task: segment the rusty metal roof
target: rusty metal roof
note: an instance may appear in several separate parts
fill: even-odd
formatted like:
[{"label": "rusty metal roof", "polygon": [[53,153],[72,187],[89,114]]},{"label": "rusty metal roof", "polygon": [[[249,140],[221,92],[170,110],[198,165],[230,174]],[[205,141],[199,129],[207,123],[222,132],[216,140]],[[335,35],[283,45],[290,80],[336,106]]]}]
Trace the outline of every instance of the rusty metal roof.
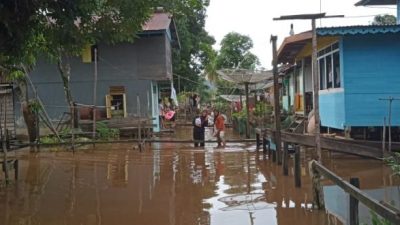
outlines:
[{"label": "rusty metal roof", "polygon": [[175,23],[171,14],[170,13],[162,12],[155,12],[151,17],[142,27],[143,33],[150,32],[165,31],[170,30],[171,37],[172,39],[172,43],[174,47],[181,48],[180,42]]},{"label": "rusty metal roof", "polygon": [[354,5],[359,6],[377,5],[395,5],[397,4],[397,0],[362,0],[358,2]]},{"label": "rusty metal roof", "polygon": [[162,12],[155,12],[151,17],[142,27],[143,31],[154,31],[165,30],[169,29],[172,19],[172,15],[168,13]]},{"label": "rusty metal roof", "polygon": [[301,33],[287,37],[286,37],[278,50],[278,63],[293,63],[295,57],[298,53],[312,38],[312,31],[307,31],[302,33]]}]

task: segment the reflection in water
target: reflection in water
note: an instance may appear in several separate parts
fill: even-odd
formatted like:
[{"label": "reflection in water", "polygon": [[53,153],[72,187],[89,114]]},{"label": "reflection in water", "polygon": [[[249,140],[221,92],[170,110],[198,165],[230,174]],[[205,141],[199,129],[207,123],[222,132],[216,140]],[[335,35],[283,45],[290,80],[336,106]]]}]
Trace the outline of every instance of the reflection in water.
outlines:
[{"label": "reflection in water", "polygon": [[[323,211],[317,211],[312,209],[311,186],[307,166],[304,159],[302,171],[302,188],[294,188],[293,163],[289,163],[291,174],[287,177],[283,176],[282,168],[273,163],[262,155],[254,151],[254,145],[230,144],[227,149],[214,149],[211,143],[204,149],[194,149],[188,145],[170,146],[164,149],[162,144],[141,153],[132,149],[131,145],[98,145],[96,151],[79,152],[74,154],[67,152],[48,152],[36,153],[22,152],[18,155],[20,167],[20,179],[12,188],[0,189],[0,224],[15,225],[49,225],[60,224],[73,225],[77,224],[90,225],[124,224],[163,225],[189,225],[193,224],[210,225],[231,225],[260,224],[293,225],[342,224],[338,213],[327,214]],[[391,186],[395,184],[389,177],[388,170],[383,168],[381,164],[337,156],[323,163],[342,176],[347,178],[350,174],[360,178],[362,188],[377,189],[386,183]],[[331,198],[337,199],[337,194],[331,192]],[[303,153],[302,157],[306,159],[311,157]],[[379,179],[371,181],[371,175]]]}]

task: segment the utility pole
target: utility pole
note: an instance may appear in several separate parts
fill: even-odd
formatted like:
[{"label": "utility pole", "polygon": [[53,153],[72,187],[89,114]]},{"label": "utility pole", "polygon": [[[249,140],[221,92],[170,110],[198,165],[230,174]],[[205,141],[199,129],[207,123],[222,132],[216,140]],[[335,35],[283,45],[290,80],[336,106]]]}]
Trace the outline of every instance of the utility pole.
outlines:
[{"label": "utility pole", "polygon": [[271,41],[272,42],[273,60],[273,73],[274,95],[274,104],[275,126],[275,140],[276,150],[278,161],[278,165],[282,165],[281,148],[281,128],[280,113],[279,92],[278,74],[277,61],[278,63],[277,56],[277,46],[276,44],[277,40],[277,36],[271,36],[270,42]]},{"label": "utility pole", "polygon": [[295,19],[303,20],[308,19],[306,20],[311,20],[312,32],[312,63],[313,97],[313,104],[315,123],[315,140],[317,155],[317,160],[321,162],[322,155],[320,137],[320,125],[319,102],[319,77],[317,67],[317,53],[318,51],[317,44],[316,21],[317,19],[330,18],[345,17],[342,15],[326,16],[326,13],[320,13],[316,14],[302,14],[294,15],[282,16],[278,18],[274,18],[273,20],[297,20]]}]

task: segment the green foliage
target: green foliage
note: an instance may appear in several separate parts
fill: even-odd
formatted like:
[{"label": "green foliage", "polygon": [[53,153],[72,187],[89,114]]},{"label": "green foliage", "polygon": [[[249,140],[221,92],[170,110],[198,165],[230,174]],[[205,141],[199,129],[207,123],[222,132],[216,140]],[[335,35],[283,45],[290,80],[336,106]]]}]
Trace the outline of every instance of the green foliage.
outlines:
[{"label": "green foliage", "polygon": [[253,46],[253,42],[249,36],[238,34],[240,33],[232,32],[226,35],[221,42],[221,48],[219,53],[216,59],[217,67],[219,69],[226,68],[224,69],[235,68],[241,68],[250,69],[254,67],[254,65],[259,65],[259,59],[254,54],[249,51]]},{"label": "green foliage", "polygon": [[13,69],[10,71],[9,72],[7,76],[7,80],[12,81],[18,81],[23,80],[25,79],[25,75],[24,72],[18,69]]},{"label": "green foliage", "polygon": [[232,113],[232,117],[235,118],[242,119],[247,118],[247,113],[245,108],[242,109],[242,110],[238,112]]},{"label": "green foliage", "polygon": [[[374,225],[392,225],[392,223],[388,220],[384,218],[382,218],[375,213],[376,212],[371,211],[371,224]],[[368,224],[363,224],[366,225]]]},{"label": "green foliage", "polygon": [[97,122],[96,125],[96,130],[97,134],[100,139],[105,140],[115,139],[119,137],[119,131],[118,129],[108,128],[108,126],[103,122]]},{"label": "green foliage", "polygon": [[[209,4],[209,0],[189,0],[185,1],[177,0],[170,0],[169,4],[167,0],[163,5],[164,6],[173,13],[178,30],[178,34],[180,39],[181,49],[173,49],[173,67],[174,73],[185,77],[186,79],[180,79],[181,87],[185,87],[185,91],[195,91],[201,82],[200,75],[205,71],[205,67],[216,52],[212,48],[212,46],[215,42],[214,38],[209,35],[205,29],[206,8]],[[174,83],[176,86],[178,83],[177,78],[175,78]]]},{"label": "green foliage", "polygon": [[374,17],[374,21],[373,19],[372,25],[395,25],[396,23],[396,17],[392,15],[386,14],[382,14],[384,15],[378,15]]},{"label": "green foliage", "polygon": [[40,139],[40,143],[45,144],[56,144],[60,143],[59,139],[56,137],[52,135],[48,135],[48,136],[41,137]]},{"label": "green foliage", "polygon": [[399,152],[395,152],[394,155],[391,156],[384,159],[384,160],[391,168],[396,176],[400,176],[400,154]]},{"label": "green foliage", "polygon": [[272,113],[273,108],[272,107],[270,104],[263,102],[258,102],[256,105],[254,112],[255,117],[256,116],[260,116],[271,115]]},{"label": "green foliage", "polygon": [[29,102],[29,106],[28,104],[30,111],[31,109],[31,112],[36,114],[37,113],[41,111],[42,109],[42,107],[38,100],[30,100]]},{"label": "green foliage", "polygon": [[230,103],[224,100],[219,99],[213,103],[215,110],[217,110],[221,112],[221,113],[225,113],[229,111],[230,111]]}]

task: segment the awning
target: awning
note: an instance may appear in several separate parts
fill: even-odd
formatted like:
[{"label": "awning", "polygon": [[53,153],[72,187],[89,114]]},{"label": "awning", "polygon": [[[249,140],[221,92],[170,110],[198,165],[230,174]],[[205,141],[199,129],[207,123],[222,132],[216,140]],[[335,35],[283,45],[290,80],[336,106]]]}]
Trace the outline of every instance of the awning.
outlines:
[{"label": "awning", "polygon": [[[220,97],[227,101],[232,102],[240,102],[240,95],[219,95],[219,97]],[[244,98],[243,99],[244,101]]]},{"label": "awning", "polygon": [[359,6],[377,5],[395,5],[397,4],[397,0],[362,0],[358,2],[354,5]]},{"label": "awning", "polygon": [[273,74],[272,71],[262,71],[243,69],[221,69],[223,70],[218,70],[217,72],[221,77],[223,79],[230,82],[237,84],[254,84],[269,80],[273,78]]}]

